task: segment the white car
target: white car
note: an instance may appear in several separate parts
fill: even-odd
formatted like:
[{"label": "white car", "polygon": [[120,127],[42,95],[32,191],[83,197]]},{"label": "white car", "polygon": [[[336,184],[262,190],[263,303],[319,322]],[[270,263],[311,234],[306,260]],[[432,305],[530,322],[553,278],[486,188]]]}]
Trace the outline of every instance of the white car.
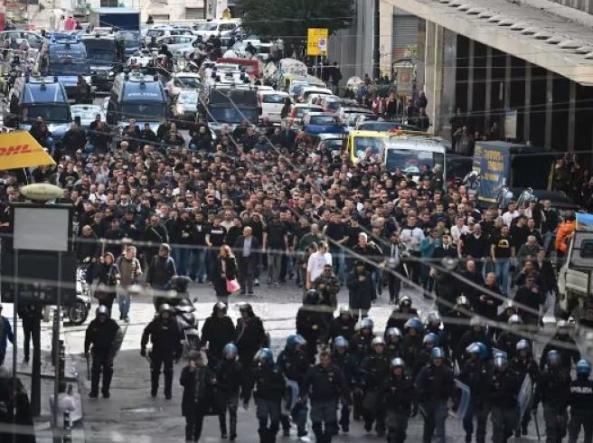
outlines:
[{"label": "white car", "polygon": [[301,103],[306,103],[308,100],[309,95],[313,94],[324,95],[333,95],[333,93],[330,89],[316,86],[313,86],[309,87],[305,87],[301,90],[299,98]]},{"label": "white car", "polygon": [[93,105],[77,104],[70,107],[71,111],[72,119],[76,119],[75,118],[80,116],[81,124],[84,128],[88,128],[93,121],[95,121],[97,115],[100,115],[102,121],[105,121],[105,112],[103,108],[98,105]]},{"label": "white car", "polygon": [[200,75],[196,73],[188,72],[179,72],[174,74],[170,81],[166,83],[165,88],[167,94],[171,97],[178,95],[182,91],[196,91],[201,89],[201,82]]},{"label": "white car", "polygon": [[281,123],[281,112],[287,98],[289,99],[288,93],[282,91],[268,90],[264,90],[262,91],[258,91],[258,99],[261,109],[261,118],[270,120],[273,123]]},{"label": "white car", "polygon": [[313,112],[323,112],[323,108],[318,105],[304,104],[300,103],[292,106],[290,116],[292,122],[292,126],[298,126],[302,125],[303,119],[308,113]]},{"label": "white car", "polygon": [[167,36],[175,36],[180,35],[193,36],[194,34],[191,29],[181,28],[174,28],[170,26],[165,25],[163,26],[159,25],[158,27],[154,27],[147,30],[144,37],[144,40],[146,44],[150,43],[153,37],[157,39]]},{"label": "white car", "polygon": [[186,35],[174,35],[172,36],[167,36],[161,37],[157,39],[157,43],[159,47],[164,44],[167,45],[168,50],[176,57],[185,57],[196,50],[194,45],[198,42],[198,36]]},{"label": "white car", "polygon": [[194,34],[201,36],[204,41],[208,39],[211,36],[219,35],[222,36],[226,36],[230,34],[235,31],[240,24],[240,20],[214,20],[212,21],[200,22],[193,26]]}]

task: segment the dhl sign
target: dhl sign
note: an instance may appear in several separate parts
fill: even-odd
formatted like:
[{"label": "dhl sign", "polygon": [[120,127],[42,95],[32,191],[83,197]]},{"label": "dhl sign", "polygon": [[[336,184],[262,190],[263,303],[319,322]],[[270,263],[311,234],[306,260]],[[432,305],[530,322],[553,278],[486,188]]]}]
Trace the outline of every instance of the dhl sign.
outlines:
[{"label": "dhl sign", "polygon": [[55,165],[55,161],[33,137],[28,132],[22,131],[20,132],[15,132],[0,134],[0,170],[16,169],[41,166],[50,165]]}]

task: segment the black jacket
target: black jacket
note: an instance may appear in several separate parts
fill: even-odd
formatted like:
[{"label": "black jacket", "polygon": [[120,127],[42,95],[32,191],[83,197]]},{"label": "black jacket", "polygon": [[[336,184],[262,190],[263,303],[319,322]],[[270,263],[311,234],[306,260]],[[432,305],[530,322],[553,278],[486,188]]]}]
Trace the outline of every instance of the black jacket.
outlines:
[{"label": "black jacket", "polygon": [[351,316],[346,319],[341,319],[343,318],[339,315],[331,320],[329,327],[329,338],[334,339],[339,336],[343,336],[346,340],[350,341],[353,334],[355,330],[356,320],[355,318]]},{"label": "black jacket", "polygon": [[305,375],[310,367],[308,356],[305,352],[285,349],[278,354],[277,365],[285,377],[296,382],[301,386],[304,380]]},{"label": "black jacket", "polygon": [[279,368],[275,365],[266,365],[258,364],[254,370],[255,387],[254,398],[280,402],[284,394],[286,383],[284,378]]},{"label": "black jacket", "polygon": [[174,275],[176,275],[176,269],[174,261],[170,256],[165,258],[157,255],[151,258],[152,259],[148,268],[147,273],[146,282],[157,289],[165,289]]},{"label": "black jacket", "polygon": [[308,396],[312,403],[319,402],[336,401],[341,397],[346,396],[349,391],[343,374],[339,368],[333,364],[326,368],[319,364],[309,369],[304,380],[302,396]]},{"label": "black jacket", "polygon": [[258,317],[254,315],[248,319],[240,318],[237,321],[235,345],[236,343],[240,355],[246,353],[251,353],[255,354],[265,343],[266,339],[265,331],[262,320]]},{"label": "black jacket", "polygon": [[569,403],[571,407],[571,415],[585,415],[593,419],[593,381],[582,378],[578,378],[571,382],[569,388],[570,392]]},{"label": "black jacket", "polygon": [[366,390],[379,389],[383,381],[389,374],[389,360],[386,353],[378,354],[373,352],[363,360],[359,368],[360,374],[360,385]]},{"label": "black jacket", "polygon": [[237,395],[242,388],[243,397],[245,396],[246,392],[244,385],[246,379],[243,367],[239,361],[224,358],[219,361],[215,368],[217,387],[220,392],[226,395]]},{"label": "black jacket", "polygon": [[181,340],[181,336],[175,320],[172,316],[166,320],[159,316],[151,321],[146,327],[143,332],[141,340],[141,348],[145,349],[149,339],[152,344],[152,352],[160,356],[170,356],[176,358],[180,358],[182,349]]},{"label": "black jacket", "polygon": [[118,343],[120,332],[120,328],[116,322],[113,319],[109,318],[102,322],[97,319],[92,320],[86,330],[84,350],[87,354],[92,344],[92,350],[95,352],[108,352],[115,354]]},{"label": "black jacket", "polygon": [[180,380],[180,384],[184,388],[181,407],[183,416],[193,416],[199,413],[203,415],[210,409],[214,400],[214,387],[216,383],[216,375],[211,369],[205,366],[194,368],[187,366],[182,369]]},{"label": "black jacket", "polygon": [[222,358],[222,352],[225,345],[234,341],[236,336],[236,330],[231,318],[227,316],[220,318],[213,315],[206,319],[202,328],[201,338],[203,347],[208,343],[208,357],[218,359]]},{"label": "black jacket", "polygon": [[453,371],[444,362],[438,367],[431,364],[426,366],[421,370],[416,379],[415,384],[418,396],[420,402],[445,401],[451,397],[454,387],[454,378]]},{"label": "black jacket", "polygon": [[375,292],[375,287],[370,272],[366,271],[362,274],[365,280],[359,281],[359,274],[354,270],[348,275],[347,284],[349,291],[349,305],[350,309],[355,310],[361,309],[364,310],[369,310],[371,307],[371,301],[376,297]]},{"label": "black jacket", "polygon": [[517,396],[520,389],[521,383],[517,374],[509,368],[503,371],[493,370],[489,378],[488,389],[488,401],[492,407],[495,407],[505,409],[515,409],[517,406]]},{"label": "black jacket", "polygon": [[397,376],[392,374],[392,375],[384,380],[380,391],[381,395],[379,402],[381,409],[404,415],[409,415],[416,398],[416,394],[413,381],[408,375]]},{"label": "black jacket", "polygon": [[535,396],[534,400],[536,405],[540,401],[545,405],[553,407],[560,413],[565,411],[570,398],[570,385],[571,381],[569,371],[562,367],[557,368],[546,368],[540,375],[536,387]]}]

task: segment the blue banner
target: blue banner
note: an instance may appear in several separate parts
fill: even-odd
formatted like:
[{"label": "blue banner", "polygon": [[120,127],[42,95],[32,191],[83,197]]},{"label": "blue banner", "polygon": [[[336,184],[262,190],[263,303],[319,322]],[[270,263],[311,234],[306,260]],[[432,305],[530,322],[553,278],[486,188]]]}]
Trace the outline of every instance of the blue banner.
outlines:
[{"label": "blue banner", "polygon": [[494,143],[482,143],[478,142],[475,145],[473,160],[473,170],[479,174],[480,180],[478,199],[483,202],[494,203],[501,188],[508,183],[507,177],[510,175],[510,155],[507,146],[498,146]]}]

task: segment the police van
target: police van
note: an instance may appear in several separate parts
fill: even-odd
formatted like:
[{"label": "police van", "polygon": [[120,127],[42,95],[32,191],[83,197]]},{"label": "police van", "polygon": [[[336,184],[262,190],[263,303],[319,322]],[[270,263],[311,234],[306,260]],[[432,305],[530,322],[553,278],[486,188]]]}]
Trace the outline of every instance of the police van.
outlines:
[{"label": "police van", "polygon": [[54,77],[30,77],[18,77],[9,94],[9,117],[5,117],[5,122],[9,125],[7,120],[12,120],[10,126],[18,126],[22,129],[28,130],[35,121],[40,117],[45,121],[55,140],[61,139],[67,130],[72,120],[69,102],[64,86]]},{"label": "police van", "polygon": [[124,59],[124,51],[123,42],[113,34],[101,35],[103,34],[92,34],[84,35],[80,38],[85,46],[90,65],[91,83],[95,88],[96,91],[109,93],[111,89],[115,75],[122,70],[122,66]]},{"label": "police van", "polygon": [[44,45],[40,53],[39,60],[39,71],[42,75],[56,77],[64,86],[70,100],[76,100],[78,97],[78,91],[77,84],[79,76],[82,76],[89,85],[90,83],[90,66],[85,45],[80,40],[78,36],[69,34],[53,34],[49,42]]},{"label": "police van", "polygon": [[118,125],[124,128],[132,118],[141,127],[147,122],[155,132],[159,125],[167,119],[168,107],[167,98],[161,82],[155,76],[148,76],[138,72],[119,74],[115,77],[107,105],[107,123],[111,125]]}]

